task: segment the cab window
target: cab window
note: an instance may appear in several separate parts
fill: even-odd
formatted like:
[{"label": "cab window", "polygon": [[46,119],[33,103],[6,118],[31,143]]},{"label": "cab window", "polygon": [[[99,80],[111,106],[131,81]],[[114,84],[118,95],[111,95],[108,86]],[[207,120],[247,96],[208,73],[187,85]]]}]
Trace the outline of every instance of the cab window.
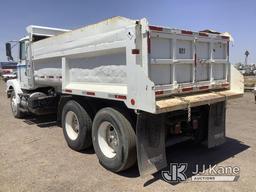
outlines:
[{"label": "cab window", "polygon": [[25,48],[26,44],[25,46],[25,41],[21,41],[20,43],[19,50],[20,48],[19,53],[19,59],[21,60],[25,60],[26,58],[26,46]]}]

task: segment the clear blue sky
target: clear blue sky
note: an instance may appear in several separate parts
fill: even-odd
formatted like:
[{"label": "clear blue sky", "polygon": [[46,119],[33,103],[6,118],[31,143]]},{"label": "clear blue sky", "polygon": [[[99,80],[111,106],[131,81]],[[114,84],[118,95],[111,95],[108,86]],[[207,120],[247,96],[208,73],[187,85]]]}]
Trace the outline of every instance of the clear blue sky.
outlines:
[{"label": "clear blue sky", "polygon": [[227,31],[231,33],[235,39],[235,43],[231,50],[231,62],[244,62],[244,53],[247,48],[250,52],[249,59],[249,63],[256,62],[256,0],[215,0],[211,1],[203,0],[175,0],[158,0],[154,1],[144,0],[130,0],[128,1],[120,0],[64,0],[6,0],[1,2],[0,7],[0,61],[6,60],[5,57],[4,43],[9,40],[18,39],[25,35],[25,27],[31,24],[72,29],[96,22],[114,16],[123,16],[135,19],[145,17],[149,20],[151,24],[167,26],[175,28],[188,29],[197,31],[208,28],[223,32]]}]

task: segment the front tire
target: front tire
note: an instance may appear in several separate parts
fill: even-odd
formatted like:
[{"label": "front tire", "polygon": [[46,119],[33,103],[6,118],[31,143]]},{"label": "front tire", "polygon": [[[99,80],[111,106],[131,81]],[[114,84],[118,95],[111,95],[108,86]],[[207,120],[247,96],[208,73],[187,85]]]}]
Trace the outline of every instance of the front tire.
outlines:
[{"label": "front tire", "polygon": [[95,152],[102,166],[109,170],[115,172],[119,172],[129,168],[136,162],[136,138],[135,133],[132,127],[130,122],[118,111],[112,108],[102,108],[96,115],[93,122],[92,132],[93,144]]},{"label": "front tire", "polygon": [[20,118],[24,117],[24,114],[20,109],[19,103],[17,101],[16,94],[14,90],[11,92],[10,102],[12,113],[15,118]]},{"label": "front tire", "polygon": [[91,135],[92,122],[91,118],[87,112],[80,104],[75,101],[72,100],[67,102],[63,108],[62,113],[62,124],[64,136],[67,143],[70,148],[77,151],[81,151],[86,149],[92,146]]}]

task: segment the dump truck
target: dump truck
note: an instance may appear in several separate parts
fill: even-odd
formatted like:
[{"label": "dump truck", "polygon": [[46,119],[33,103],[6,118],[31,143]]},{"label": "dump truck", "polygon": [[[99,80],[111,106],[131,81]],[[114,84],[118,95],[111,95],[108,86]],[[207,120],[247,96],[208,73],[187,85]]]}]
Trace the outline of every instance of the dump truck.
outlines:
[{"label": "dump truck", "polygon": [[[116,17],[94,24],[74,30],[70,30],[30,25],[26,29],[27,35],[19,41],[19,63],[17,67],[18,79],[7,81],[7,95],[10,99],[13,116],[20,119],[28,114],[42,115],[55,113],[63,128],[64,136],[68,146],[73,150],[80,151],[93,147],[101,165],[110,171],[119,172],[129,168],[137,162],[140,174],[144,175],[151,174],[167,166],[166,153],[166,147],[188,140],[196,144],[202,144],[209,148],[221,145],[225,142],[226,101],[230,99],[243,96],[243,76],[229,63],[229,54],[230,34],[213,32],[208,30],[197,32],[153,25],[149,25],[147,19],[134,20],[122,17]],[[10,43],[6,43],[6,54],[10,59],[12,56]]]}]

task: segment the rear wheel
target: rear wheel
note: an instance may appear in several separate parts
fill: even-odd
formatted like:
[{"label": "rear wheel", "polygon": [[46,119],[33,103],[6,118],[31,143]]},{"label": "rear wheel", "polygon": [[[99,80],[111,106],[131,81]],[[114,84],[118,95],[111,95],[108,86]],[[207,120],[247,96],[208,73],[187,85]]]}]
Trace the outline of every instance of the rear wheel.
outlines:
[{"label": "rear wheel", "polygon": [[16,118],[22,118],[24,115],[20,109],[19,102],[18,104],[18,99],[17,99],[15,91],[12,91],[10,99],[10,103],[13,116]]},{"label": "rear wheel", "polygon": [[62,113],[62,124],[64,136],[68,146],[74,150],[79,151],[89,148],[92,145],[91,136],[92,121],[91,118],[87,112],[80,104],[75,101],[71,100],[71,101],[67,102],[63,108]]},{"label": "rear wheel", "polygon": [[136,140],[135,133],[132,127],[130,122],[118,111],[114,109],[110,108],[104,108],[99,111],[94,118],[92,132],[93,144],[95,152],[100,162],[105,168],[114,172],[119,172],[126,169],[130,167],[135,163],[136,159]]}]

